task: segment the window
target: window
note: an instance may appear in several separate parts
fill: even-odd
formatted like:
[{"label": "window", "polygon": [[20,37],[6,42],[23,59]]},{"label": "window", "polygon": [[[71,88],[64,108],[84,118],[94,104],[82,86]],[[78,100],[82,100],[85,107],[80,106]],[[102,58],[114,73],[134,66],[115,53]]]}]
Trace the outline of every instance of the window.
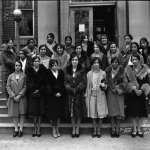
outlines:
[{"label": "window", "polygon": [[16,2],[16,7],[20,9],[21,9],[22,13],[22,19],[19,26],[19,35],[22,37],[34,37],[34,1],[32,0],[19,0],[17,1]]}]

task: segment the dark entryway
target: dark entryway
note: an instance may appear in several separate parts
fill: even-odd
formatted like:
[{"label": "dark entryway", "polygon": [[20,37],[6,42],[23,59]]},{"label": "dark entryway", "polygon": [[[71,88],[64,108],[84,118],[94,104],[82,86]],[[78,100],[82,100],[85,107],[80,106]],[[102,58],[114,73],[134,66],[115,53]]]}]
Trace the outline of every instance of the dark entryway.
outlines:
[{"label": "dark entryway", "polygon": [[97,6],[93,7],[93,36],[95,39],[97,31],[101,32],[99,33],[104,33],[108,34],[109,40],[112,41],[116,41],[116,31],[117,27],[116,20],[116,9],[115,5],[111,6]]}]

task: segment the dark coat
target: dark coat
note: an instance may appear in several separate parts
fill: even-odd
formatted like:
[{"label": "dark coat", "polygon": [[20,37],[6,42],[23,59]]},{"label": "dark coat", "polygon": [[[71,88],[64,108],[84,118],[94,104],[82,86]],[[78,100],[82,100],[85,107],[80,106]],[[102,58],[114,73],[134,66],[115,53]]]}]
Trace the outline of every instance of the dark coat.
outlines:
[{"label": "dark coat", "polygon": [[[65,113],[64,111],[65,107],[65,93],[64,78],[64,74],[62,70],[58,70],[58,75],[57,80],[50,69],[48,69],[47,72],[47,82],[46,80],[47,86],[47,95],[46,93],[47,97],[47,115],[48,119],[54,120],[60,118],[64,117]],[[56,96],[57,93],[59,93],[62,95],[59,98],[57,97]]]},{"label": "dark coat", "polygon": [[[27,85],[28,105],[27,103],[28,111],[28,115],[31,116],[39,116],[44,114],[45,107],[44,104],[45,104],[44,99],[45,89],[46,79],[45,81],[46,73],[46,69],[41,63],[39,69],[37,72],[32,68],[34,67],[29,67],[27,71]],[[32,93],[36,90],[38,90],[40,91],[36,94]]]},{"label": "dark coat", "polygon": [[85,98],[84,94],[85,96],[86,82],[86,75],[80,67],[78,68],[77,69],[75,77],[72,76],[73,74],[71,65],[66,68],[65,77],[65,86],[67,91],[68,101],[68,105],[70,116],[71,117],[75,117],[79,118],[80,116],[80,118],[85,116],[86,114]]}]

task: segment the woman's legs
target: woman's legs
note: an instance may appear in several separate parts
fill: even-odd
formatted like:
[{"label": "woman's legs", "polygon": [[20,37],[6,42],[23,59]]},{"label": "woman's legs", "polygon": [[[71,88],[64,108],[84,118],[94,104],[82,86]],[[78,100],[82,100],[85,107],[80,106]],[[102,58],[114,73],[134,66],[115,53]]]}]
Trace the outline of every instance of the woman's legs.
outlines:
[{"label": "woman's legs", "polygon": [[24,120],[24,116],[21,115],[20,118],[20,131],[23,132]]},{"label": "woman's legs", "polygon": [[111,136],[114,137],[115,137],[116,128],[116,124],[115,117],[111,117]]},{"label": "woman's legs", "polygon": [[55,139],[56,138],[58,137],[57,132],[57,119],[53,119],[52,122],[52,135]]},{"label": "woman's legs", "polygon": [[33,126],[33,131],[32,135],[33,137],[37,135],[37,117],[35,115],[33,118],[33,122],[34,128]]},{"label": "woman's legs", "polygon": [[75,137],[76,131],[76,125],[75,118],[73,117],[71,118],[72,128],[72,137]]},{"label": "woman's legs", "polygon": [[132,121],[133,129],[132,134],[131,132],[132,137],[135,137],[137,132],[137,125],[136,118],[132,118],[131,121]]},{"label": "woman's legs", "polygon": [[144,135],[141,129],[141,127],[143,119],[138,117],[136,118],[137,124],[137,132],[140,137],[143,137]]},{"label": "woman's legs", "polygon": [[15,117],[13,118],[14,128],[15,128],[13,133],[13,137],[16,137],[17,136],[19,132],[18,127],[18,122],[19,122],[17,117]]},{"label": "woman's legs", "polygon": [[57,119],[57,124],[56,128],[57,136],[60,137],[59,127],[59,123],[60,121],[61,120]]},{"label": "woman's legs", "polygon": [[102,119],[100,118],[98,118],[98,122],[97,131],[97,137],[101,137],[101,133],[102,123]]},{"label": "woman's legs", "polygon": [[93,118],[93,132],[92,136],[95,137],[97,133],[97,125],[96,120],[97,119]]},{"label": "woman's legs", "polygon": [[80,131],[79,132],[81,119],[79,118],[77,118],[76,121],[76,131],[75,132],[77,133],[75,133],[77,137],[79,137]]},{"label": "woman's legs", "polygon": [[120,135],[120,118],[116,118],[116,137],[119,137]]},{"label": "woman's legs", "polygon": [[40,137],[41,135],[41,116],[38,116],[37,119],[37,136]]},{"label": "woman's legs", "polygon": [[19,121],[18,117],[14,117],[13,120],[15,131],[16,132],[18,132],[18,125]]}]

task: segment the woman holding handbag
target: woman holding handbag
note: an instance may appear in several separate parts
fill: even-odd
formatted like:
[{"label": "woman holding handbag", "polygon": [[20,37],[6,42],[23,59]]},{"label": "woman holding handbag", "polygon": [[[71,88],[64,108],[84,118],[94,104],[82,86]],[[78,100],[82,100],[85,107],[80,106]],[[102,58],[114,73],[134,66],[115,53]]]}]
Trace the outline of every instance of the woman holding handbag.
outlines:
[{"label": "woman holding handbag", "polygon": [[107,103],[106,98],[105,91],[107,87],[106,82],[106,73],[101,68],[101,62],[99,58],[96,57],[92,59],[91,64],[91,69],[87,74],[87,80],[86,97],[87,115],[88,117],[92,119],[93,123],[93,132],[92,136],[100,138],[101,137],[101,133],[102,119],[106,117],[108,113]]}]

